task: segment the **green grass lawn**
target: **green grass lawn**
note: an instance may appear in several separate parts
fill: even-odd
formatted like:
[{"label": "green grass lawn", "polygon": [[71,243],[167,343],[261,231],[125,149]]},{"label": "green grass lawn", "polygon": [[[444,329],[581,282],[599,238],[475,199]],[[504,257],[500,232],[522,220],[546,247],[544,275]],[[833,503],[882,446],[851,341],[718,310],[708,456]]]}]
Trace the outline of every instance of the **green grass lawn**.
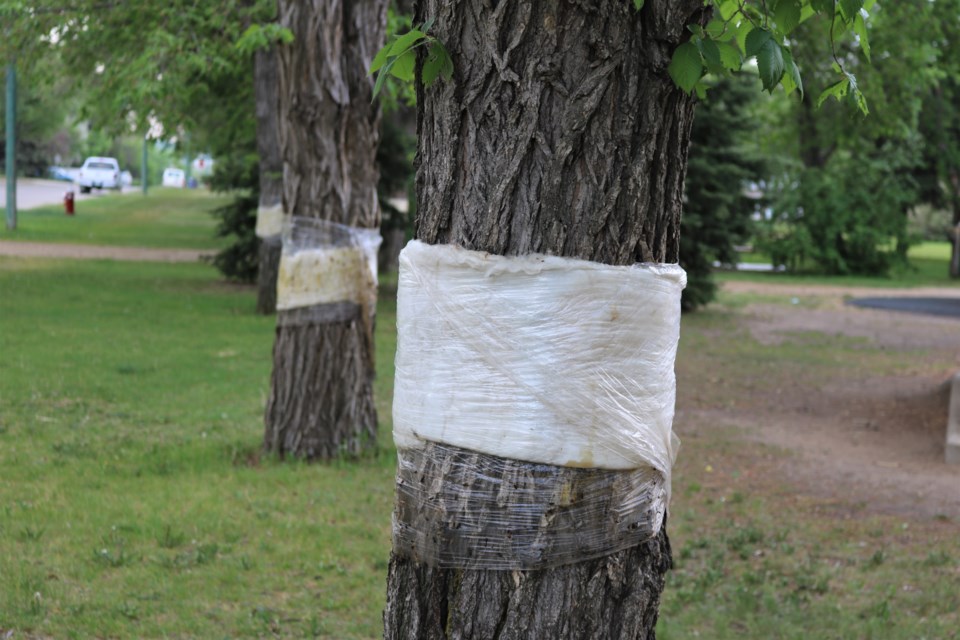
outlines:
[{"label": "green grass lawn", "polygon": [[229,201],[229,196],[209,193],[205,190],[188,190],[155,188],[145,197],[139,193],[105,196],[77,202],[76,216],[65,216],[62,205],[47,206],[18,212],[18,229],[12,232],[0,228],[0,240],[15,240],[39,242],[53,242],[158,248],[218,249],[227,245],[223,239],[214,237],[215,220],[210,214],[211,210]]},{"label": "green grass lawn", "polygon": [[[317,637],[337,639],[380,638],[394,485],[394,454],[389,438],[396,308],[392,289],[383,287],[377,322],[377,400],[381,421],[379,452],[361,460],[309,465],[261,456],[262,414],[269,383],[274,319],[254,315],[254,291],[221,283],[210,266],[0,258],[0,637],[12,629],[14,638],[132,638]],[[958,628],[960,539],[952,522],[917,523],[892,516],[864,516],[831,502],[798,496],[790,486],[757,474],[755,459],[776,461],[784,453],[745,443],[730,429],[707,430],[686,438],[676,468],[670,528],[677,563],[664,594],[660,638],[951,638]],[[720,377],[718,389],[727,395],[723,367],[761,367],[759,379],[821,374],[836,361],[837,341],[769,348],[744,337],[722,304],[685,319],[678,371]],[[901,354],[873,352],[858,344],[847,364],[891,372],[910,365]]]},{"label": "green grass lawn", "polygon": [[[828,276],[812,274],[795,274],[760,272],[737,272],[723,271],[716,274],[718,281],[737,280],[790,284],[817,284],[852,287],[907,287],[930,286],[960,286],[960,282],[949,277],[950,244],[946,242],[922,242],[910,248],[908,253],[909,265],[895,270],[888,276]],[[751,253],[742,255],[742,262],[764,263],[769,262],[769,258],[761,254]]]},{"label": "green grass lawn", "polygon": [[[0,258],[0,583],[0,627],[54,637],[256,637],[276,634],[292,637],[369,638],[378,635],[388,553],[394,462],[387,449],[358,462],[310,466],[261,458],[262,410],[268,390],[274,318],[255,316],[252,290],[219,283],[213,269],[206,266],[9,259]],[[380,307],[378,361],[392,363],[395,306],[388,300]],[[382,415],[387,416],[393,370],[383,364],[377,390]]]}]

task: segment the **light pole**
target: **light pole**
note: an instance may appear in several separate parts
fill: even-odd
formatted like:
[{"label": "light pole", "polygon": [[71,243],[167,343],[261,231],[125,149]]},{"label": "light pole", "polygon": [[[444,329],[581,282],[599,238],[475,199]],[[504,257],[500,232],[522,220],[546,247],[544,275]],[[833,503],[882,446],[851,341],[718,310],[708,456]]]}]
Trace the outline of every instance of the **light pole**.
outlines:
[{"label": "light pole", "polygon": [[142,153],[141,174],[142,193],[145,197],[148,193],[148,140],[147,136],[144,136]]},{"label": "light pole", "polygon": [[11,62],[7,64],[6,85],[6,166],[5,171],[6,181],[6,229],[15,231],[17,224],[16,197],[16,100],[16,84],[15,63]]}]

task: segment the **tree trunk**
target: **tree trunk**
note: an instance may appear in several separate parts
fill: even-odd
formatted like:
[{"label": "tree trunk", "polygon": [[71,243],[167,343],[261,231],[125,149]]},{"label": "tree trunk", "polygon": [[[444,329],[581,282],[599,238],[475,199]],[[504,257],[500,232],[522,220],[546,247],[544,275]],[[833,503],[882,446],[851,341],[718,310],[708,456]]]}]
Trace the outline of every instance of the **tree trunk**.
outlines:
[{"label": "tree trunk", "polygon": [[[258,50],[254,59],[254,89],[257,126],[256,135],[259,160],[259,211],[271,210],[281,205],[283,185],[283,163],[280,148],[277,113],[279,88],[278,83],[278,65],[276,48]],[[259,255],[257,313],[268,315],[276,312],[276,290],[280,253],[280,238],[276,235],[260,238]]]},{"label": "tree trunk", "polygon": [[[680,211],[694,103],[670,81],[666,69],[674,48],[689,36],[684,26],[705,19],[701,1],[648,2],[639,14],[627,0],[561,1],[556,3],[425,0],[418,5],[416,22],[435,16],[434,33],[449,51],[456,71],[452,81],[418,89],[419,131],[417,190],[419,209],[415,236],[428,243],[450,243],[502,255],[553,254],[617,265],[678,261]],[[658,535],[625,550],[590,560],[546,569],[503,571],[435,568],[414,559],[410,550],[395,549],[390,561],[385,627],[386,639],[653,638],[665,573],[671,564],[665,521]],[[499,479],[484,475],[480,467],[469,483],[439,470],[441,483],[459,482],[464,491],[509,490]],[[457,469],[447,462],[473,453],[447,446],[431,452],[436,469]],[[424,491],[433,474],[400,474],[397,482]],[[500,467],[541,474],[543,465],[500,459]],[[598,470],[566,468],[551,474],[568,483]],[[396,518],[401,521],[418,510],[398,492]]]},{"label": "tree trunk", "polygon": [[952,229],[949,234],[952,244],[949,272],[950,278],[960,279],[960,169],[952,168],[948,171],[948,189],[952,211]]},{"label": "tree trunk", "polygon": [[951,278],[960,278],[960,221],[947,231],[947,236],[951,245],[951,252],[949,268],[949,274]]},{"label": "tree trunk", "polygon": [[[376,190],[378,175],[375,160],[378,137],[379,108],[371,102],[373,83],[367,71],[384,38],[387,0],[358,0],[348,3],[280,0],[279,23],[294,33],[293,43],[279,47],[279,130],[283,164],[283,208],[285,215],[314,217],[356,227],[377,228],[381,222]],[[270,395],[265,412],[265,447],[275,453],[315,459],[346,453],[357,454],[374,444],[377,421],[372,395],[373,353],[370,319],[357,304],[335,303],[279,312]]]},{"label": "tree trunk", "polygon": [[387,229],[382,229],[383,238],[383,242],[379,250],[378,259],[379,269],[380,273],[385,273],[396,272],[398,267],[399,255],[403,248],[406,242],[406,230],[402,228],[391,228]]},{"label": "tree trunk", "polygon": [[270,315],[276,312],[277,296],[277,284],[282,246],[281,238],[278,234],[264,238],[259,238],[258,251],[257,294],[256,313],[264,315]]}]

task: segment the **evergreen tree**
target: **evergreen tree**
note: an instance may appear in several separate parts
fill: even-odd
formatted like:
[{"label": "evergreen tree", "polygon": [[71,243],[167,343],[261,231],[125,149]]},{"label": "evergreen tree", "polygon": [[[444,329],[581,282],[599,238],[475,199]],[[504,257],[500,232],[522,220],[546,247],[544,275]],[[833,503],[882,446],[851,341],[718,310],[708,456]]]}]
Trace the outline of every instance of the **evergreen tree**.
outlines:
[{"label": "evergreen tree", "polygon": [[685,200],[681,226],[680,263],[688,273],[688,284],[683,294],[682,305],[686,312],[710,302],[715,296],[716,286],[711,276],[713,262],[734,263],[737,257],[734,245],[748,238],[750,231],[750,216],[756,204],[744,194],[747,183],[759,180],[763,173],[763,163],[756,154],[752,154],[745,143],[751,130],[750,108],[758,96],[755,78],[745,74],[722,79],[712,88],[703,102],[698,105],[692,131],[685,187]]}]

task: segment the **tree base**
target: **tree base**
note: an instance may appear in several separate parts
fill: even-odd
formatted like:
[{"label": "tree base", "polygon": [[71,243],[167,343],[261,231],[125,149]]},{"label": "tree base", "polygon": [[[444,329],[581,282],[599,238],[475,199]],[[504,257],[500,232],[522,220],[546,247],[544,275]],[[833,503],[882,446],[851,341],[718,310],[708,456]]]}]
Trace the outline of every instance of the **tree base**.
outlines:
[{"label": "tree base", "polygon": [[[494,457],[447,445],[428,443],[423,450],[402,451],[398,468],[393,550],[390,563],[384,637],[388,640],[493,639],[652,639],[665,577],[672,564],[665,516],[661,519],[664,494],[663,478],[653,469],[617,471],[559,467]],[[489,562],[494,555],[509,561],[511,566],[548,568],[516,569],[463,568],[498,566]]]},{"label": "tree base", "polygon": [[394,229],[382,230],[383,240],[378,252],[378,269],[380,273],[396,272],[399,267],[399,255],[401,251],[406,243],[406,230],[402,229]]},{"label": "tree base", "polygon": [[[266,406],[264,446],[268,452],[312,460],[359,455],[375,447],[377,423],[372,387],[373,372],[372,343],[370,333],[357,305],[323,305],[279,314],[273,354],[274,361],[270,395]],[[315,322],[319,318],[325,318],[322,323]]]},{"label": "tree base", "polygon": [[437,569],[392,554],[389,567],[387,605],[384,614],[384,640],[510,640],[613,639],[654,640],[660,598],[666,573],[672,566],[670,546],[665,523],[660,533],[648,542],[602,558],[540,571],[508,571]]}]

